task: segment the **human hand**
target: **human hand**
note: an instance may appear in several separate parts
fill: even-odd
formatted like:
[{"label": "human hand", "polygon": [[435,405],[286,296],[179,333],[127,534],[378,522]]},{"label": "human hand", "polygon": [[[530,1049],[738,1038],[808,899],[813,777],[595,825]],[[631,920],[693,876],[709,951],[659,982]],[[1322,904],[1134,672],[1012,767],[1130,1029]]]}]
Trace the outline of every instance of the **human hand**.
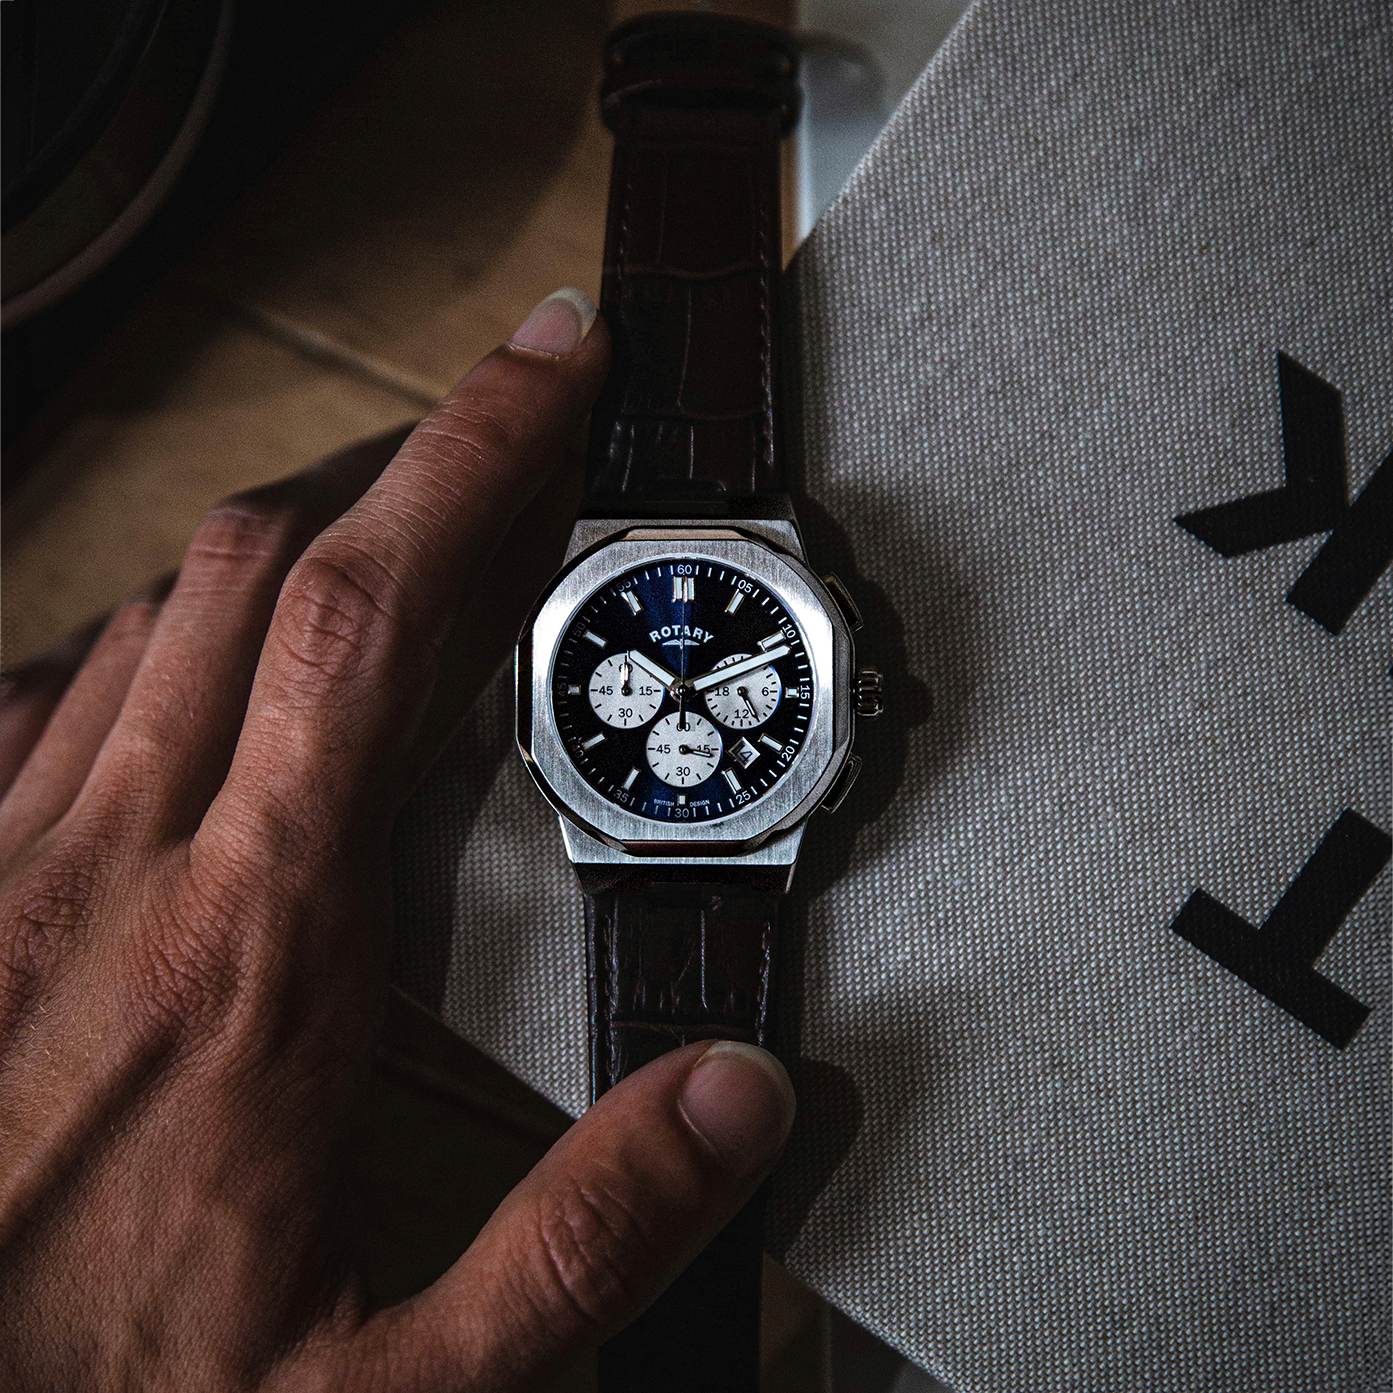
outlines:
[{"label": "human hand", "polygon": [[[461,1259],[427,1291],[391,1309],[370,1310],[343,1254],[335,1142],[381,1017],[389,934],[388,830],[452,694],[433,691],[452,614],[473,597],[498,593],[498,543],[559,461],[603,380],[609,349],[603,323],[584,333],[587,301],[545,300],[510,343],[481,362],[417,428],[388,465],[366,448],[216,508],[201,525],[171,590],[146,593],[118,611],[82,660],[82,645],[11,680],[0,709],[0,983],[0,1383],[29,1390],[73,1388],[519,1390],[557,1360],[612,1333],[645,1306],[753,1192],[785,1138],[793,1107],[787,1075],[761,1050],[701,1043],[660,1058],[609,1092],[508,1197]],[[541,588],[540,573],[508,582]]]}]

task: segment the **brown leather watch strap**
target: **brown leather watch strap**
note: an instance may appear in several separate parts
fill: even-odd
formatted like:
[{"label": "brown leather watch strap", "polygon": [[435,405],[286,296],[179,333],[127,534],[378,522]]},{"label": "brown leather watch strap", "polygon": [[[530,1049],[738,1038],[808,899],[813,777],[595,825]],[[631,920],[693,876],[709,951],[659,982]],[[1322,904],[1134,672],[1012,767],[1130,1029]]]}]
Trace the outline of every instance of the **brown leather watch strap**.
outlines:
[{"label": "brown leather watch strap", "polygon": [[[592,1086],[596,1097],[659,1054],[699,1039],[727,1038],[765,1045],[769,1038],[779,896],[751,885],[654,882],[586,897],[591,993]],[[599,1351],[601,1393],[758,1393],[763,1202],[761,1194],[743,1209],[652,1307]]]},{"label": "brown leather watch strap", "polygon": [[722,1038],[766,1044],[779,897],[749,886],[706,883],[650,883],[643,886],[587,897],[592,993],[592,1083],[596,1097],[647,1062],[672,1049],[701,1039]]},{"label": "brown leather watch strap", "polygon": [[615,136],[601,305],[614,338],[613,369],[591,419],[587,509],[593,514],[631,512],[634,500],[756,495],[785,489],[778,424],[779,283],[782,263],[780,140],[798,118],[797,55],[789,35],[768,26],[707,13],[642,17],[615,30],[606,45],[602,111]]},{"label": "brown leather watch strap", "polygon": [[[615,342],[610,376],[592,415],[585,511],[594,516],[718,514],[733,501],[785,490],[778,419],[779,284],[782,262],[780,141],[798,118],[797,55],[788,34],[728,16],[687,13],[642,17],[615,30],[606,45],[602,113],[615,135],[601,304]],[[768,1039],[778,897],[755,885],[703,882],[710,870],[697,864],[587,896],[593,1089],[596,1097],[659,1054],[699,1039],[730,1038],[764,1045]],[[601,1393],[758,1393],[762,1202],[757,1196],[645,1314],[598,1352]]]}]

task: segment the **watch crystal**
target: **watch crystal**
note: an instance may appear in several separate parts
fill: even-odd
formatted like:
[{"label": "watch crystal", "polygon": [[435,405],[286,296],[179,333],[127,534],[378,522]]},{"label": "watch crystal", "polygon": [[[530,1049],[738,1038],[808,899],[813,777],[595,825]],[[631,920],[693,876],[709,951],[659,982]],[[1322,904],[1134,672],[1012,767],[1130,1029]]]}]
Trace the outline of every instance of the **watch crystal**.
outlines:
[{"label": "watch crystal", "polygon": [[556,720],[567,753],[587,782],[606,798],[640,816],[657,821],[698,821],[727,816],[767,794],[787,772],[804,746],[814,699],[811,665],[802,633],[769,586],[727,563],[693,559],[663,561],[626,571],[591,595],[571,618],[554,657],[551,686]]}]

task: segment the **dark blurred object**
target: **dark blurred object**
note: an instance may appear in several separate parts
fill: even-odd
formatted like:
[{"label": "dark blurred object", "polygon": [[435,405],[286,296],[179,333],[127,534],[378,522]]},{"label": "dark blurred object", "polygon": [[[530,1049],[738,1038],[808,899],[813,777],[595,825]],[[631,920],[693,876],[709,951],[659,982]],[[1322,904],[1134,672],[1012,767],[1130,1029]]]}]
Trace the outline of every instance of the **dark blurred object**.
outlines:
[{"label": "dark blurred object", "polygon": [[[399,24],[420,8],[420,0],[385,7],[362,0],[240,0],[234,9],[228,0],[8,0],[0,9],[4,53],[5,331],[3,338],[4,443],[8,446],[33,425],[32,436],[6,455],[3,483],[8,490],[43,437],[41,408],[127,313],[276,157],[309,115],[353,74]],[[24,293],[46,285],[58,295],[42,294],[11,315]]]},{"label": "dark blurred object", "polygon": [[9,0],[0,19],[3,62],[3,225],[5,232],[30,214],[74,167],[97,138],[127,94],[166,6],[163,0],[44,0]]},{"label": "dark blurred object", "polygon": [[[10,0],[5,6],[5,163],[2,324],[11,331],[67,296],[109,264],[136,238],[176,184],[198,144],[217,95],[230,37],[232,0],[126,0],[120,7],[109,0],[59,0],[55,7],[30,0]],[[82,9],[94,9],[103,38],[110,37],[105,58],[90,41],[70,51],[64,39],[75,26],[84,34]]]}]

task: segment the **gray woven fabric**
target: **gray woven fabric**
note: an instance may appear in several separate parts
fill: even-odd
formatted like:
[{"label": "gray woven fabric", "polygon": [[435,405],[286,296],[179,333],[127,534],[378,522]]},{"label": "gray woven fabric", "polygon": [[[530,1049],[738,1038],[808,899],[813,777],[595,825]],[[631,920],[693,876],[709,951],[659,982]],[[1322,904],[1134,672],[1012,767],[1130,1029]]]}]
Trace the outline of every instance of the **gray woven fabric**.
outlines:
[{"label": "gray woven fabric", "polygon": [[[867,770],[842,813],[813,823],[791,913],[785,1037],[805,1108],[775,1195],[770,1237],[791,1270],[961,1393],[1050,1390],[1370,1390],[1389,1377],[1389,872],[1385,870],[1342,922],[1317,969],[1373,1011],[1350,1044],[1336,1048],[1170,929],[1195,888],[1259,926],[1344,809],[1389,830],[1389,583],[1386,573],[1336,637],[1284,600],[1325,533],[1225,560],[1173,522],[1176,515],[1281,486],[1284,454],[1276,361],[1281,351],[1342,393],[1352,497],[1393,447],[1393,39],[1386,5],[980,1],[950,39],[795,261],[794,296],[809,537],[866,605],[861,656],[888,669],[892,712],[858,737]],[[506,679],[499,679],[401,825],[399,978],[454,1026],[573,1113],[586,1099],[582,919],[555,825],[512,752]]]}]

